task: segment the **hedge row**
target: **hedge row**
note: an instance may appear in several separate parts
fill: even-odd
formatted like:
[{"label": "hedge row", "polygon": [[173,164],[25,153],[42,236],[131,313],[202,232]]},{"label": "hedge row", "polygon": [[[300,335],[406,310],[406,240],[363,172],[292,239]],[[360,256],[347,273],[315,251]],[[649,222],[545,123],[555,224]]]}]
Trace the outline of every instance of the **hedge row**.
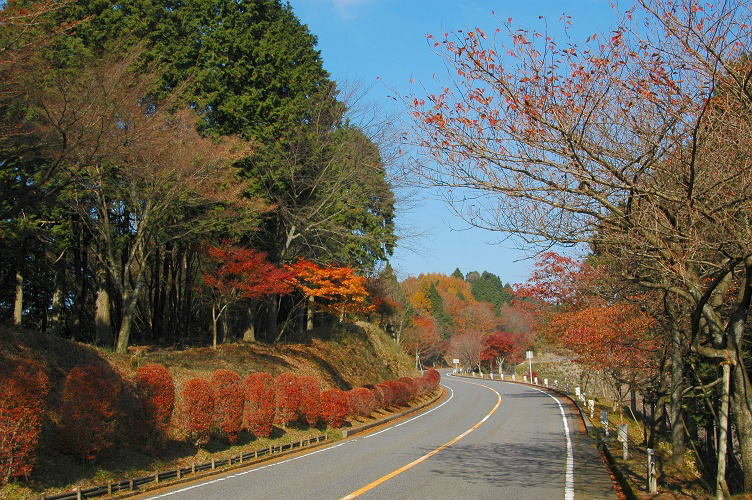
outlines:
[{"label": "hedge row", "polygon": [[244,430],[259,438],[269,437],[275,424],[283,427],[294,424],[313,426],[324,424],[340,428],[348,417],[365,418],[376,410],[403,405],[434,390],[438,385],[440,377],[436,370],[429,370],[420,378],[407,377],[345,391],[334,389],[322,391],[318,381],[313,377],[284,373],[275,378],[265,373],[254,373],[243,379],[232,370],[216,370],[209,381],[197,377],[183,384],[179,410],[173,419],[176,397],[173,378],[164,366],[151,364],[140,367],[133,380],[126,380],[107,364],[89,364],[71,369],[65,379],[58,399],[49,397],[50,383],[44,371],[37,363],[19,361],[0,365],[0,485],[19,476],[29,476],[33,468],[45,412],[49,413],[58,435],[56,442],[63,452],[73,454],[84,460],[92,460],[119,440],[132,443],[148,452],[154,452],[164,444],[171,422],[175,424],[175,430],[196,446],[204,446],[212,436],[233,444]]},{"label": "hedge row", "polygon": [[381,383],[374,386],[359,387],[348,391],[333,389],[321,391],[318,381],[312,377],[283,373],[275,378],[265,373],[255,373],[242,380],[239,375],[227,370],[218,370],[213,374],[211,383],[198,379],[189,380],[184,387],[179,421],[183,433],[198,446],[204,444],[213,436],[231,443],[235,441],[242,429],[260,438],[270,437],[274,424],[284,427],[295,424],[314,426],[324,423],[332,427],[341,427],[348,417],[368,417],[376,410],[396,406],[406,405],[416,398],[432,392],[439,385],[440,377],[436,370],[430,369],[422,377],[414,378],[405,377]]}]

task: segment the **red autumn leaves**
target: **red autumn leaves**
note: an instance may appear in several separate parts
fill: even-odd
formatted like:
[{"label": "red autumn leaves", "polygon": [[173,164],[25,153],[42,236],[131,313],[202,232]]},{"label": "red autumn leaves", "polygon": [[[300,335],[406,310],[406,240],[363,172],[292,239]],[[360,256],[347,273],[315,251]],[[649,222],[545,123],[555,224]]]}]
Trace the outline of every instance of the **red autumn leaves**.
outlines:
[{"label": "red autumn leaves", "polygon": [[378,409],[407,405],[417,398],[428,394],[437,389],[440,377],[436,370],[429,370],[421,377],[413,378],[407,377],[368,387],[360,387],[347,391],[336,389],[321,391],[317,380],[309,376],[300,376],[287,372],[274,377],[265,373],[253,373],[243,381],[238,374],[228,370],[216,370],[210,382],[200,379],[189,380],[184,387],[179,421],[183,431],[192,443],[204,446],[213,436],[230,443],[236,442],[240,433],[244,429],[258,438],[270,437],[274,424],[284,427],[292,425],[316,426],[322,422],[332,427],[342,427],[347,417],[366,418]]},{"label": "red autumn leaves", "polygon": [[149,364],[140,367],[132,380],[126,379],[106,364],[89,364],[72,368],[62,383],[59,400],[47,397],[50,386],[49,378],[38,364],[28,361],[11,361],[0,367],[0,459],[0,485],[16,477],[29,476],[33,469],[45,412],[51,417],[61,450],[85,460],[94,460],[105,450],[124,440],[135,440],[139,446],[152,451],[161,448],[169,434],[182,437],[195,446],[205,446],[213,437],[228,443],[236,443],[244,430],[257,438],[269,438],[275,425],[283,427],[291,425],[341,427],[349,417],[365,418],[377,410],[402,405],[431,392],[439,385],[439,373],[429,369],[423,377],[402,379],[345,391],[335,389],[323,391],[315,377],[284,373],[275,378],[265,373],[254,373],[243,379],[233,370],[219,369],[214,371],[210,380],[193,378],[182,385],[178,410],[173,418],[176,401],[175,385],[170,373],[163,365]]},{"label": "red autumn leaves", "polygon": [[352,268],[320,265],[311,261],[301,259],[293,264],[285,266],[278,266],[268,261],[266,253],[225,242],[220,246],[209,247],[207,252],[213,263],[212,268],[203,274],[203,283],[228,302],[241,298],[259,299],[266,296],[290,293],[297,290],[307,297],[314,297],[318,306],[322,309],[338,315],[346,313],[362,313],[370,311],[373,307],[369,302],[365,278],[357,275]]}]

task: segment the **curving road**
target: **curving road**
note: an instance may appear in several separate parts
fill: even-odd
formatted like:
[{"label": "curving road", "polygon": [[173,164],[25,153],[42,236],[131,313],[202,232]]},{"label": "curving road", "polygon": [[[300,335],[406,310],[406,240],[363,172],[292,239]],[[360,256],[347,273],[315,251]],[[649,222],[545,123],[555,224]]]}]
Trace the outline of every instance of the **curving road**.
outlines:
[{"label": "curving road", "polygon": [[412,499],[433,498],[501,498],[522,499],[615,498],[612,483],[593,444],[584,434],[575,409],[543,392],[531,387],[509,383],[450,377],[443,373],[442,383],[450,392],[449,398],[433,409],[370,435],[358,436],[329,447],[247,470],[235,471],[202,483],[183,485],[145,498],[198,499],[274,498],[279,499],[398,498]]}]

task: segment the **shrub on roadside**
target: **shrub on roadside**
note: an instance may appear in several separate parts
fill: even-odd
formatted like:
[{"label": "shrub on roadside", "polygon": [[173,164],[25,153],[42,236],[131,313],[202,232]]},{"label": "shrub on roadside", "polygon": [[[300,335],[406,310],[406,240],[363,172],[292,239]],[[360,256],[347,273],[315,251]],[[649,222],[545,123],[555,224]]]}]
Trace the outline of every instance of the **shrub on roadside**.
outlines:
[{"label": "shrub on roadside", "polygon": [[275,382],[276,422],[284,427],[297,420],[300,408],[300,384],[298,378],[295,374],[287,372],[276,377]]},{"label": "shrub on roadside", "polygon": [[336,428],[342,427],[348,414],[349,406],[348,397],[346,392],[338,389],[331,389],[321,392],[322,417],[327,424],[331,427]]},{"label": "shrub on roadside", "polygon": [[321,416],[321,390],[318,382],[314,377],[308,376],[301,376],[299,379],[300,393],[300,408],[301,418],[310,426],[315,426],[318,422]]},{"label": "shrub on roadside", "polygon": [[387,382],[384,384],[388,385],[392,392],[392,405],[403,406],[407,405],[411,398],[410,395],[410,389],[404,382],[392,380]]},{"label": "shrub on roadside", "polygon": [[408,392],[408,398],[406,403],[416,398],[418,394],[418,388],[415,379],[408,377],[402,377],[397,380],[406,385]]},{"label": "shrub on roadside", "polygon": [[376,406],[376,401],[372,391],[364,387],[358,387],[347,392],[348,395],[349,411],[351,415],[365,418],[371,415]]},{"label": "shrub on roadside", "polygon": [[214,401],[213,429],[217,437],[231,444],[236,442],[242,429],[243,411],[245,395],[241,377],[235,371],[224,369],[217,369],[212,373],[211,384]]},{"label": "shrub on roadside", "polygon": [[67,450],[85,460],[92,460],[103,450],[112,445],[115,431],[119,397],[122,390],[122,382],[114,372],[100,365],[91,364],[73,368],[66,377],[63,388],[60,416],[61,420],[61,436]]},{"label": "shrub on roadside", "polygon": [[382,408],[386,409],[394,404],[395,404],[395,397],[391,386],[385,383],[380,383],[375,385],[377,389],[379,389],[382,395]]},{"label": "shrub on roadside", "polygon": [[265,438],[271,435],[275,414],[275,393],[274,378],[267,373],[257,372],[246,377],[245,382],[245,399],[243,417],[243,428],[255,435],[258,438]]},{"label": "shrub on roadside", "polygon": [[0,486],[16,477],[29,477],[34,467],[41,429],[45,401],[49,388],[49,380],[40,366],[35,363],[27,361],[10,362],[2,361],[0,365]]},{"label": "shrub on roadside", "polygon": [[187,381],[184,385],[182,391],[180,415],[181,429],[185,434],[187,440],[196,446],[203,446],[209,442],[215,402],[210,383],[204,379],[195,378]]},{"label": "shrub on roadside", "polygon": [[427,369],[424,374],[422,378],[427,382],[430,390],[431,391],[435,390],[438,386],[441,378],[440,374],[437,370],[433,369]]},{"label": "shrub on roadside", "polygon": [[147,445],[154,448],[159,448],[166,438],[167,431],[174,408],[175,400],[175,390],[172,375],[162,364],[148,364],[139,367],[135,378],[135,382],[142,402]]}]

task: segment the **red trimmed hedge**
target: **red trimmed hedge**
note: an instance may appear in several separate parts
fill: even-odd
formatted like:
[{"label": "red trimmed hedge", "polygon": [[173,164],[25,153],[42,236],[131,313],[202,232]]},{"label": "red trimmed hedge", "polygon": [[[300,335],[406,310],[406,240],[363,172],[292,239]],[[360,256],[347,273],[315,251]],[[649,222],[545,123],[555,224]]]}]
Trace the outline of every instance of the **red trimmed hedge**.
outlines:
[{"label": "red trimmed hedge", "polygon": [[265,438],[271,435],[275,414],[275,393],[274,378],[266,373],[259,372],[249,375],[245,380],[245,400],[243,420],[243,427],[258,438]]},{"label": "red trimmed hedge", "polygon": [[119,397],[122,390],[121,382],[115,373],[100,365],[92,364],[73,368],[66,377],[62,391],[61,422],[61,437],[68,450],[85,460],[92,460],[103,450],[112,445],[114,436]]},{"label": "red trimmed hedge", "polygon": [[235,371],[224,369],[217,369],[212,373],[211,383],[214,400],[214,408],[213,427],[217,437],[231,444],[236,442],[242,429],[244,399],[245,395],[241,377]]},{"label": "red trimmed hedge", "polygon": [[139,367],[135,380],[143,405],[145,422],[147,428],[146,437],[150,445],[159,446],[166,438],[167,431],[174,408],[175,400],[175,391],[173,379],[169,371],[163,366],[159,364],[148,364]]},{"label": "red trimmed hedge", "polygon": [[348,391],[348,398],[350,413],[352,415],[362,417],[368,417],[374,410],[376,406],[376,400],[372,391],[364,387],[359,387]]},{"label": "red trimmed hedge", "polygon": [[300,408],[301,418],[310,426],[315,426],[318,422],[321,416],[321,390],[318,382],[314,377],[308,376],[301,376],[299,379],[300,393]]},{"label": "red trimmed hedge", "polygon": [[3,362],[0,366],[0,486],[15,477],[28,477],[33,470],[41,429],[44,403],[49,387],[49,379],[37,363],[25,362]]},{"label": "red trimmed hedge", "polygon": [[195,378],[187,381],[183,387],[182,392],[181,413],[182,429],[190,442],[197,446],[202,446],[208,443],[210,439],[210,432],[214,411],[214,398],[211,385],[208,381],[199,378]]},{"label": "red trimmed hedge", "polygon": [[300,384],[298,378],[295,374],[289,372],[278,375],[275,380],[276,421],[284,427],[297,420],[300,408]]},{"label": "red trimmed hedge", "polygon": [[322,417],[327,424],[335,429],[343,426],[345,419],[348,415],[349,407],[348,397],[346,392],[338,389],[330,389],[322,392],[321,396],[322,412]]},{"label": "red trimmed hedge", "polygon": [[395,398],[394,393],[390,385],[385,383],[380,383],[375,385],[377,389],[379,389],[382,395],[382,408],[386,409],[387,408],[395,404]]}]

